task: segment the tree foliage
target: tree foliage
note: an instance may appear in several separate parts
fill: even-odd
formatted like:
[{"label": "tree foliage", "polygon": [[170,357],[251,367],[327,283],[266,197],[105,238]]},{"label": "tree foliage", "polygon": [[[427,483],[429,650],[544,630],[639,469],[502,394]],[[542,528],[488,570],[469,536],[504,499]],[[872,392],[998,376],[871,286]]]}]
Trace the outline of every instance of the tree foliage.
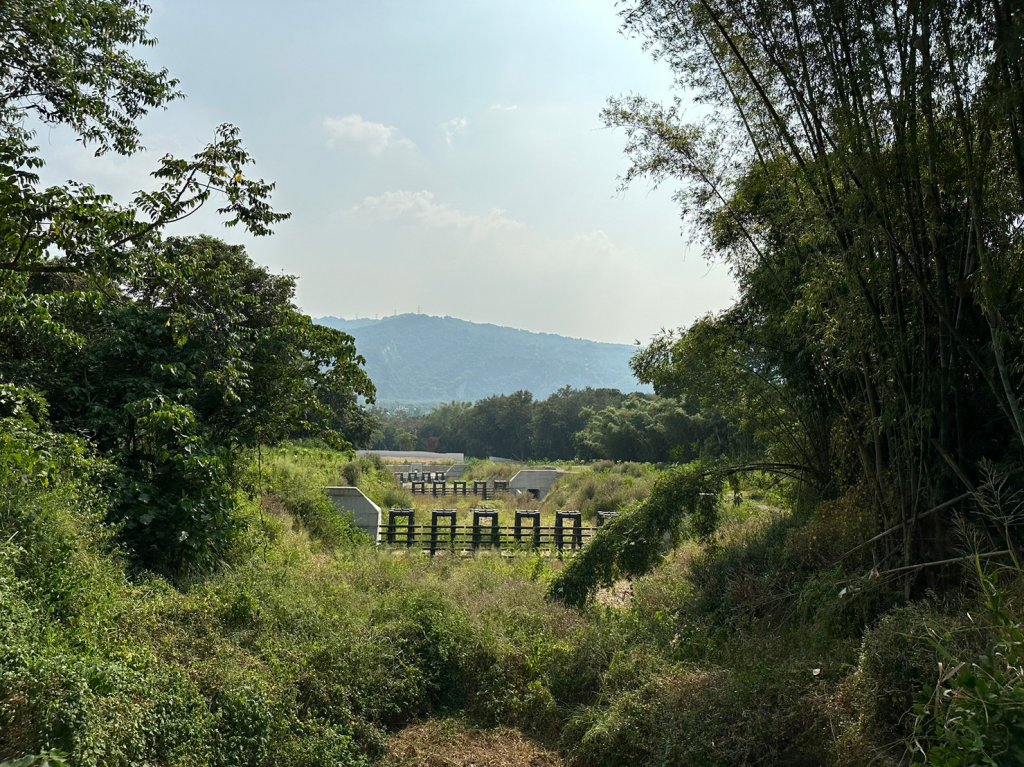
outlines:
[{"label": "tree foliage", "polygon": [[580,553],[571,560],[553,579],[548,590],[549,596],[570,605],[581,607],[591,599],[599,588],[612,585],[617,579],[642,575],[650,571],[677,542],[684,533],[706,537],[713,532],[717,523],[718,500],[723,482],[722,475],[705,462],[696,461],[670,470],[659,476],[649,497],[636,508],[607,522]]},{"label": "tree foliage", "polygon": [[525,459],[530,455],[530,426],[532,418],[533,395],[526,391],[519,391],[509,395],[497,395],[478,401],[472,409],[467,426],[467,436],[468,452],[477,455],[493,455],[510,458]]},{"label": "tree foliage", "polygon": [[213,142],[189,159],[164,155],[154,173],[155,189],[139,191],[129,205],[120,204],[82,181],[44,188],[36,171],[44,164],[25,125],[31,120],[68,127],[98,153],[130,154],[141,148],[138,119],[179,97],[176,80],[133,55],[137,47],[155,44],[146,29],[150,8],[136,0],[15,0],[0,7],[0,379],[6,393],[0,400],[0,416],[27,434],[50,431],[83,436],[109,460],[113,519],[141,564],[171,570],[211,564],[227,553],[239,530],[233,508],[238,458],[248,449],[302,432],[346,444],[338,430],[343,414],[357,411],[357,396],[372,399],[373,390],[349,335],[315,325],[293,305],[294,278],[273,275],[252,263],[242,248],[208,237],[163,239],[161,231],[214,200],[226,223],[263,236],[289,214],[274,211],[269,202],[274,185],[247,175],[253,162],[232,125],[217,127]]},{"label": "tree foliage", "polygon": [[715,411],[687,405],[682,398],[623,393],[615,389],[574,388],[565,386],[544,400],[534,400],[528,392],[492,396],[472,404],[457,402],[444,404],[419,417],[402,411],[376,413],[377,423],[370,444],[381,449],[463,452],[476,457],[498,456],[534,460],[603,459],[660,463],[726,456],[738,461],[748,458],[755,448],[748,435],[741,433],[739,418],[726,418]]},{"label": "tree foliage", "polygon": [[625,395],[617,389],[587,387],[580,390],[566,386],[553,393],[545,400],[537,401],[533,410],[531,425],[531,448],[533,457],[548,459],[573,458],[577,456],[576,435],[583,430],[592,414],[621,403]]},{"label": "tree foliage", "polygon": [[686,462],[702,456],[720,457],[726,455],[738,460],[743,457],[742,439],[727,421],[719,415],[694,412],[679,398],[631,395],[618,406],[610,406],[599,411],[585,411],[586,423],[575,437],[580,458],[661,463],[673,461]]},{"label": "tree foliage", "polygon": [[141,135],[136,122],[150,111],[182,95],[166,69],[153,71],[145,62],[131,55],[134,47],[152,47],[156,42],[146,28],[151,8],[137,0],[11,0],[5,3],[0,24],[0,101],[14,113],[30,113],[49,125],[67,125],[77,132],[84,144],[96,146],[98,154],[112,150],[126,155],[140,148]]},{"label": "tree foliage", "polygon": [[706,107],[709,118],[686,123],[679,105],[659,105],[636,96],[613,100],[605,113],[607,124],[625,129],[633,165],[625,182],[644,176],[681,185],[676,197],[714,257],[725,259],[740,282],[738,304],[719,316],[705,318],[680,335],[663,337],[636,359],[637,372],[661,391],[683,392],[745,412],[766,450],[822,492],[830,495],[857,481],[871,484],[879,529],[895,530],[876,542],[876,561],[907,564],[941,557],[948,552],[950,515],[971,510],[949,506],[944,513],[923,514],[976,483],[982,458],[1013,467],[1021,461],[1024,436],[1020,399],[1024,390],[1024,242],[1020,228],[1024,215],[1024,20],[1014,2],[934,0],[901,5],[760,0],[635,1],[623,10],[624,22]]}]

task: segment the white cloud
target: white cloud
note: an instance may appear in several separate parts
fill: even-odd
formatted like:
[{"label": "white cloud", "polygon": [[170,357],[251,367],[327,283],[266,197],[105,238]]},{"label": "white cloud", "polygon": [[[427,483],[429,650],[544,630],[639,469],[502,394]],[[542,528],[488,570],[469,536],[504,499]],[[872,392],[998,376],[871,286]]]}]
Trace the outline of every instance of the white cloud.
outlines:
[{"label": "white cloud", "polygon": [[456,137],[465,131],[468,125],[468,120],[464,117],[459,116],[451,119],[440,124],[440,127],[444,133],[446,142],[449,147],[452,147]]},{"label": "white cloud", "polygon": [[415,148],[413,142],[400,136],[399,130],[395,127],[368,121],[356,113],[340,117],[325,117],[322,124],[327,134],[327,146],[332,149],[343,143],[350,143],[362,146],[372,155],[380,155],[390,147]]},{"label": "white cloud", "polygon": [[510,112],[518,110],[518,105],[507,105],[496,103],[489,107],[490,112],[491,111]]},{"label": "white cloud", "polygon": [[448,228],[466,232],[476,238],[499,232],[506,232],[523,229],[523,224],[507,215],[501,209],[493,208],[482,214],[467,213],[435,200],[434,194],[426,190],[418,191],[387,191],[379,196],[368,196],[355,206],[344,213],[363,216],[372,220],[385,221],[407,218],[434,228]]}]

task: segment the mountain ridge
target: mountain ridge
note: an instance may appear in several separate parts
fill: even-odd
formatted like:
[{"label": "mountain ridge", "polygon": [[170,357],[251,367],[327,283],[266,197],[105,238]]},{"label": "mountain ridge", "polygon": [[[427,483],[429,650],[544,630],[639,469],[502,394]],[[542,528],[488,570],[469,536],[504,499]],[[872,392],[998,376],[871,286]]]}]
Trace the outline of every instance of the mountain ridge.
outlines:
[{"label": "mountain ridge", "polygon": [[636,382],[628,364],[637,347],[523,330],[489,323],[477,323],[452,317],[417,314],[403,314],[377,319],[322,316],[313,321],[348,332],[355,338],[357,351],[367,359],[366,370],[378,388],[378,403],[434,403],[454,401],[473,401],[497,394],[506,394],[525,389],[541,400],[563,386],[609,388],[631,391],[650,390]]}]

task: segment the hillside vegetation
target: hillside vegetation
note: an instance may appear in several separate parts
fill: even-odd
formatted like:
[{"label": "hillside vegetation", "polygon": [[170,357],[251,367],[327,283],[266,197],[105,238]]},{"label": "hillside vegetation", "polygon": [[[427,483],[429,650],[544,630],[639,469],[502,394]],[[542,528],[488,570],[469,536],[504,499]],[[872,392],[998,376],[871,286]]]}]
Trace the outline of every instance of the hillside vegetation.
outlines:
[{"label": "hillside vegetation", "polygon": [[449,402],[419,415],[404,409],[375,408],[368,412],[358,431],[348,430],[359,447],[388,450],[421,450],[464,453],[468,457],[485,458],[494,456],[518,460],[605,460],[643,462],[689,461],[697,457],[737,457],[755,452],[753,441],[737,419],[727,419],[712,411],[702,411],[696,402],[682,397],[634,393],[628,395],[614,389],[576,389],[566,386],[540,401],[527,391],[487,397],[474,403]]},{"label": "hillside vegetation", "polygon": [[[995,591],[993,581],[963,568],[976,587],[962,597],[901,606],[884,584],[853,580],[840,568],[823,567],[859,535],[853,528],[842,538],[822,535],[839,508],[804,516],[785,511],[786,484],[744,484],[742,505],[720,504],[721,527],[705,544],[687,543],[632,585],[632,596],[575,610],[545,597],[562,570],[558,562],[527,556],[437,560],[374,548],[341,519],[324,526],[321,480],[334,472],[357,474],[367,487],[388,482],[386,472],[321,451],[294,449],[270,454],[248,471],[233,514],[247,530],[218,573],[173,586],[160,577],[130,571],[101,521],[107,499],[91,484],[96,465],[77,457],[53,467],[59,479],[47,484],[6,469],[0,511],[0,616],[0,760],[59,750],[75,765],[361,765],[440,750],[436,728],[405,727],[440,716],[450,723],[441,742],[479,748],[464,729],[505,727],[487,742],[493,755],[544,752],[572,765],[897,764],[920,746],[951,754],[982,732],[986,749],[1010,765],[1019,743],[1020,589]],[[515,728],[539,745],[528,747],[507,729]],[[985,721],[998,715],[1003,725],[995,731]]]}]

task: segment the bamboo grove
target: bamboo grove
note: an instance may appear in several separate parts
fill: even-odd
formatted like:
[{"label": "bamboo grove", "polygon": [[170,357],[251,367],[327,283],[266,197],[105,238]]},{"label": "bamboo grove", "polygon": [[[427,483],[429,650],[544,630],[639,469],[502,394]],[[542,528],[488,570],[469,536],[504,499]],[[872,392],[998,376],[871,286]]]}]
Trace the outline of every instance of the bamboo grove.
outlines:
[{"label": "bamboo grove", "polygon": [[1024,443],[1021,397],[1024,369],[1024,6],[1015,0],[912,0],[907,4],[824,0],[638,0],[622,9],[625,26],[672,67],[679,89],[697,98],[698,107],[657,104],[637,96],[615,98],[604,113],[607,125],[625,129],[632,166],[623,183],[641,178],[680,185],[676,198],[713,258],[725,260],[739,281],[739,298],[730,309],[657,339],[634,360],[635,370],[662,393],[682,392],[741,417],[760,439],[768,461],[798,476],[822,498],[862,492],[873,508],[872,568],[899,571],[907,592],[940,581],[943,570],[925,565],[962,554],[956,526],[965,519],[993,551],[1016,538],[1012,504],[999,503],[995,513],[970,499],[981,484],[1012,493]]}]

